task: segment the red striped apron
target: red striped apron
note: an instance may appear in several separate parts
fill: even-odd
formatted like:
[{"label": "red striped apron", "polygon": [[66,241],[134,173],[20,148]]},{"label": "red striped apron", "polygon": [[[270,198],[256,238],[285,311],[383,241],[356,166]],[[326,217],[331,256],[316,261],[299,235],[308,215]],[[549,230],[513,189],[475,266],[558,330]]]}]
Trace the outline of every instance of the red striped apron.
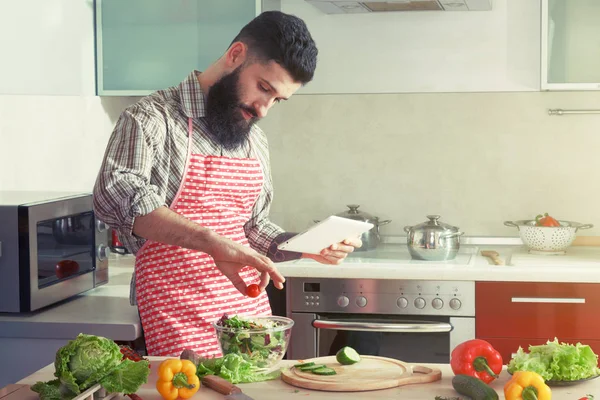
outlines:
[{"label": "red striped apron", "polygon": [[[203,356],[222,356],[212,323],[218,320],[223,314],[251,316],[258,315],[272,315],[266,291],[255,299],[241,295],[233,285],[216,267],[213,258],[206,253],[151,241],[147,241],[136,255],[135,274],[137,303],[144,331],[148,355],[159,356],[179,356],[183,349],[191,349]],[[179,214],[219,234],[245,246],[249,245],[244,230],[244,225],[250,218],[253,206],[262,188],[263,174],[260,162],[253,158],[232,158],[191,154],[193,127],[192,119],[188,119],[188,132],[189,138],[187,158],[181,185],[170,208]],[[260,273],[253,268],[245,267],[240,274],[247,285],[260,282]]]}]

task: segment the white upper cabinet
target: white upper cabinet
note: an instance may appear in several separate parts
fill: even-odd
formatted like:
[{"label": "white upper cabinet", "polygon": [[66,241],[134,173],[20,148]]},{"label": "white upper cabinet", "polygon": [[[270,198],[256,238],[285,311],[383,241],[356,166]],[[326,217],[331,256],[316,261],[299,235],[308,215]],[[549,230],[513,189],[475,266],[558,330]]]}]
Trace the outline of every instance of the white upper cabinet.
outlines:
[{"label": "white upper cabinet", "polygon": [[600,0],[542,0],[542,90],[600,90]]},{"label": "white upper cabinet", "polygon": [[243,26],[261,12],[260,0],[96,0],[97,69],[98,73],[98,95],[143,95],[178,84],[194,69],[202,70],[220,57]]},{"label": "white upper cabinet", "polygon": [[95,95],[94,41],[94,13],[93,0],[0,0],[0,95]]}]

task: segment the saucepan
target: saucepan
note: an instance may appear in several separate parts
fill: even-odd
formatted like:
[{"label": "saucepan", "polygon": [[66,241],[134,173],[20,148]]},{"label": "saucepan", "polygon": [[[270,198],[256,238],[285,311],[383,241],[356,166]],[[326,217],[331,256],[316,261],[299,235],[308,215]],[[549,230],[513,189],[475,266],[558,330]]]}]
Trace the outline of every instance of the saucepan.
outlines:
[{"label": "saucepan", "polygon": [[413,259],[431,261],[442,261],[455,259],[460,247],[460,237],[465,232],[460,232],[458,227],[443,223],[439,221],[441,215],[427,215],[428,221],[414,226],[405,226],[404,230],[407,234],[407,245],[410,253]]},{"label": "saucepan", "polygon": [[[380,221],[378,217],[372,215],[366,212],[357,210],[361,205],[351,204],[346,206],[350,209],[335,215],[337,216],[365,222],[373,224],[373,228],[361,235],[362,246],[354,251],[366,251],[376,249],[381,242],[381,237],[379,227],[390,223],[392,220],[386,220]],[[318,220],[314,220],[315,223],[321,222]]]}]

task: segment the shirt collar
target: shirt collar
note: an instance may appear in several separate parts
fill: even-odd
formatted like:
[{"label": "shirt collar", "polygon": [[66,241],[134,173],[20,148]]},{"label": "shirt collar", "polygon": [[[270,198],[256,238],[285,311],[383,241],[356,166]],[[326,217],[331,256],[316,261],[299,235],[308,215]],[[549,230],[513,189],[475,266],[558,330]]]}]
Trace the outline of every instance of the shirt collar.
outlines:
[{"label": "shirt collar", "polygon": [[206,97],[202,89],[198,80],[199,71],[193,70],[188,77],[180,83],[178,88],[180,95],[182,107],[184,112],[187,117],[196,118],[203,118],[206,114]]}]

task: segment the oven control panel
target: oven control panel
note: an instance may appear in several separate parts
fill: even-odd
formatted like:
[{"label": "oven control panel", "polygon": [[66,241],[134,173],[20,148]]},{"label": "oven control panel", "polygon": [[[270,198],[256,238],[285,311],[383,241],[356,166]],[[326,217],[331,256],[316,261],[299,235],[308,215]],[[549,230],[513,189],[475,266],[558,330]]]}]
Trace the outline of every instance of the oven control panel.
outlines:
[{"label": "oven control panel", "polygon": [[382,314],[415,315],[468,316],[475,316],[475,283],[471,281],[425,281],[403,280],[301,278],[288,278],[286,285],[288,292],[289,303],[288,308],[291,312],[316,312]]}]

